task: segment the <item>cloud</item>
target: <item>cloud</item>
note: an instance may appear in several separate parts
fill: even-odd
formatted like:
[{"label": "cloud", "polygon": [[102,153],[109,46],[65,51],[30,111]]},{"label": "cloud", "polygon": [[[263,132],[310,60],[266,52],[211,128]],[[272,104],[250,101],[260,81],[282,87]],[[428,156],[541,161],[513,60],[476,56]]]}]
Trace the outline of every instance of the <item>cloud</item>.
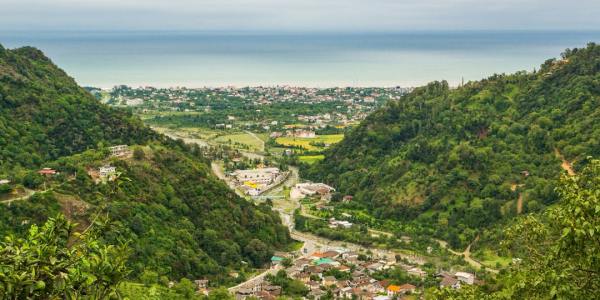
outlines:
[{"label": "cloud", "polygon": [[104,29],[108,30],[129,29],[231,30],[236,31],[246,30],[351,31],[384,31],[470,29],[592,29],[600,28],[600,2],[595,0],[581,0],[576,3],[554,0],[425,0],[417,1],[395,0],[145,0],[52,0],[2,0],[0,15],[0,29],[8,30],[31,29]]}]

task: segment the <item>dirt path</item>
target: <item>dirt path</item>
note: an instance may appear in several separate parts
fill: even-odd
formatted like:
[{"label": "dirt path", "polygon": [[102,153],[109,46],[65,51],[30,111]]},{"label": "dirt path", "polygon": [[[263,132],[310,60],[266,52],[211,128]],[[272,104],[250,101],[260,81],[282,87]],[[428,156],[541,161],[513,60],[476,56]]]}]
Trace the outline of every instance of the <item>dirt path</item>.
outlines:
[{"label": "dirt path", "polygon": [[26,194],[18,197],[6,200],[0,201],[0,203],[9,205],[13,202],[17,201],[21,201],[29,199],[32,196],[37,193],[43,193],[49,190],[48,188],[48,190],[38,191],[30,190],[26,190]]},{"label": "dirt path", "polygon": [[562,161],[561,166],[562,169],[566,171],[569,176],[572,176],[577,175],[572,167],[572,166],[571,162],[567,161],[557,148],[555,148],[555,155]]},{"label": "dirt path", "polygon": [[522,193],[519,193],[517,203],[517,214],[521,214],[522,213],[523,201],[523,197]]}]

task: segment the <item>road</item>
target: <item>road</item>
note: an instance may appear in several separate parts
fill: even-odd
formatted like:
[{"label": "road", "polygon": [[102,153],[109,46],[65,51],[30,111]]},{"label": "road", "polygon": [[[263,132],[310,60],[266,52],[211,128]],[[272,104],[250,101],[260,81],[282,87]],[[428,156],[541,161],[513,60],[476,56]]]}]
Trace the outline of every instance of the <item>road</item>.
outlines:
[{"label": "road", "polygon": [[244,193],[237,189],[234,183],[229,180],[225,174],[224,175],[223,169],[220,164],[214,161],[212,162],[211,163],[211,168],[213,172],[216,176],[227,184],[231,190],[232,190],[239,196],[243,198],[247,197]]},{"label": "road", "polygon": [[[397,255],[414,264],[422,265],[427,261],[418,255],[408,255],[404,253],[376,248],[367,247],[343,241],[335,241],[307,233],[296,231],[294,228],[293,214],[289,212],[289,207],[278,206],[277,204],[282,202],[275,201],[273,209],[279,212],[283,223],[288,229],[292,238],[304,243],[301,251],[302,255],[298,258],[306,257],[316,251],[321,251],[344,248],[356,252],[365,252],[370,251],[374,255],[394,262]],[[300,181],[298,170],[296,167],[290,167],[291,174],[282,184],[265,193],[266,196],[273,196],[281,193],[284,187],[291,187]],[[269,274],[274,274],[280,269],[276,268],[266,270],[242,283],[228,289],[232,294],[241,288],[254,286],[261,281]],[[482,264],[470,257],[470,245],[462,252],[457,252],[449,248],[446,241],[436,240],[440,245],[451,253],[458,256],[463,256],[466,262],[477,268],[481,268]],[[223,172],[221,166],[216,162],[211,162],[211,168],[216,176],[227,183],[229,187],[241,196],[245,197],[227,178]],[[307,213],[299,201],[290,199],[288,202],[293,201],[293,206],[297,208],[301,208],[300,213],[305,217],[321,219],[318,217]],[[250,158],[265,158],[262,154],[250,152],[242,152],[243,155]],[[379,230],[369,229],[369,233],[389,236],[393,236],[392,233]],[[498,270],[487,268],[491,272],[498,273]],[[246,132],[256,138],[259,139],[254,133]]]}]

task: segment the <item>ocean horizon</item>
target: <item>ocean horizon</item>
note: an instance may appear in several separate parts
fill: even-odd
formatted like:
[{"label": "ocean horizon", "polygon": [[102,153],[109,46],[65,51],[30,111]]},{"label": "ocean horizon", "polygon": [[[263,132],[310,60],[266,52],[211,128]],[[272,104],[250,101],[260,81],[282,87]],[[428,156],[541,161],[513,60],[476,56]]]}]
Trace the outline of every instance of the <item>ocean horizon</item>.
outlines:
[{"label": "ocean horizon", "polygon": [[510,73],[537,68],[547,59],[557,57],[566,49],[585,47],[588,42],[600,42],[600,31],[423,31],[380,33],[319,33],[154,31],[37,31],[0,31],[0,44],[7,48],[33,46],[43,51],[81,85],[108,88],[117,85],[168,87],[276,86],[281,85],[316,87],[356,86],[361,87],[419,86],[435,80],[446,80],[453,86],[463,81],[478,80],[498,73]]}]

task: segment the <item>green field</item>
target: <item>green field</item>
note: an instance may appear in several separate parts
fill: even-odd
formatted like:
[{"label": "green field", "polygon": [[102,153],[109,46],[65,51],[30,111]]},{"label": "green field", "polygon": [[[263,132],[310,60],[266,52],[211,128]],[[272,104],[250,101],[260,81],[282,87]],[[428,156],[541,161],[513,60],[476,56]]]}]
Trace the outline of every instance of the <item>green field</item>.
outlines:
[{"label": "green field", "polygon": [[342,134],[334,134],[332,135],[320,135],[315,138],[308,138],[286,137],[280,137],[276,139],[276,142],[281,145],[288,146],[296,146],[301,147],[307,150],[314,151],[318,151],[324,148],[316,146],[310,144],[313,143],[317,143],[334,144],[339,142],[343,139],[344,135]]},{"label": "green field", "polygon": [[312,164],[319,161],[324,159],[324,155],[306,155],[304,156],[300,156],[298,157],[300,161],[305,163]]},{"label": "green field", "polygon": [[509,265],[512,261],[512,259],[511,258],[503,257],[498,256],[497,254],[492,251],[488,249],[487,249],[479,253],[476,257],[481,263],[487,267],[495,268],[497,267],[497,263],[499,263],[501,267],[505,267]]},{"label": "green field", "polygon": [[263,150],[263,143],[260,139],[258,139],[247,133],[236,133],[234,134],[229,134],[220,136],[214,139],[215,142],[224,144],[228,144],[230,143],[234,145],[237,143],[239,144],[246,145],[250,150],[261,151]]}]

